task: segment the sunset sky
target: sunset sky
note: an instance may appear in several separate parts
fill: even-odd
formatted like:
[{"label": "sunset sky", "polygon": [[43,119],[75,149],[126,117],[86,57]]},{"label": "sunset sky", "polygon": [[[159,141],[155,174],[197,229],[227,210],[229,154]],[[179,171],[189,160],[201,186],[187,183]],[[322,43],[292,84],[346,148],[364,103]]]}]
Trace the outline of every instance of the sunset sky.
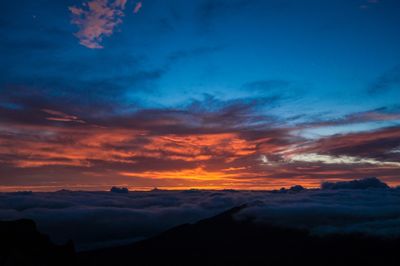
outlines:
[{"label": "sunset sky", "polygon": [[395,0],[67,0],[0,1],[0,191],[28,190],[47,191],[62,189],[107,190],[114,185],[141,190],[156,187],[166,189],[273,189],[298,184],[308,187],[318,187],[321,182],[376,176],[393,186],[400,185],[400,1]]}]

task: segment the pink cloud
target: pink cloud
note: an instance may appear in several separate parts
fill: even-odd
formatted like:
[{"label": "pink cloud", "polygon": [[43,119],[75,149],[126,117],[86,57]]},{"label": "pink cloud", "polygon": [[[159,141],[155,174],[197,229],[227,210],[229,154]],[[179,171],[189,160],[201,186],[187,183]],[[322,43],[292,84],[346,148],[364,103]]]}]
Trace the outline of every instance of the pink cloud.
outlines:
[{"label": "pink cloud", "polygon": [[139,12],[142,7],[142,2],[138,2],[135,6],[134,11],[135,14]]},{"label": "pink cloud", "polygon": [[77,25],[80,30],[74,34],[80,40],[80,44],[91,49],[99,49],[104,47],[100,44],[103,40],[104,36],[111,36],[118,25],[122,23],[122,19],[127,0],[94,0],[83,3],[81,7],[71,6],[69,9],[72,15],[72,19],[71,23]]}]

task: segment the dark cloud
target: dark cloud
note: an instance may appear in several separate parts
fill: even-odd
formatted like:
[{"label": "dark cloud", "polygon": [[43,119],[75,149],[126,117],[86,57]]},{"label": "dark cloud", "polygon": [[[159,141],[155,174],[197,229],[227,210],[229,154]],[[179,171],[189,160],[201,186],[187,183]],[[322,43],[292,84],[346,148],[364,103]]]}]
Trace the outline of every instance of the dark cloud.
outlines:
[{"label": "dark cloud", "polygon": [[245,98],[222,101],[210,95],[206,95],[202,100],[194,100],[184,106],[173,108],[166,108],[140,109],[135,112],[120,115],[110,116],[95,120],[97,124],[107,126],[149,130],[152,135],[175,134],[177,135],[186,134],[228,133],[234,131],[241,132],[241,129],[249,130],[262,128],[262,124],[272,124],[276,122],[275,117],[267,115],[258,114],[258,110],[268,104],[272,105],[279,101],[279,97],[251,98]]},{"label": "dark cloud", "polygon": [[[224,48],[220,46],[201,47],[190,50],[179,50],[169,55],[159,67],[148,67],[147,57],[137,55],[133,55],[127,51],[115,53],[111,52],[86,54],[78,57],[56,56],[46,48],[48,41],[40,40],[37,44],[39,50],[41,45],[46,52],[39,60],[30,60],[27,64],[23,59],[17,60],[13,59],[4,63],[10,67],[4,69],[4,73],[0,77],[0,105],[7,103],[17,104],[28,109],[59,109],[64,112],[73,112],[77,114],[100,116],[116,112],[124,112],[138,107],[137,94],[156,94],[158,81],[180,60],[203,55],[219,51]],[[31,46],[33,41],[23,42],[27,47]],[[15,50],[18,45],[10,44]],[[17,72],[13,71],[17,68],[21,69]],[[22,51],[26,49],[21,47]]]},{"label": "dark cloud", "polygon": [[324,154],[357,156],[370,158],[374,158],[382,160],[387,160],[398,161],[399,155],[391,151],[400,145],[400,140],[399,127],[390,127],[377,130],[365,132],[360,132],[345,134],[338,134],[333,136],[322,138],[309,145],[308,147],[305,147],[305,151],[310,152],[319,152]]},{"label": "dark cloud", "polygon": [[379,189],[384,189],[389,188],[389,186],[375,177],[371,177],[373,178],[369,178],[358,180],[347,181],[337,182],[326,182],[322,183],[321,188],[324,189],[329,189],[333,190],[342,189],[372,189],[376,188]]},{"label": "dark cloud", "polygon": [[[142,67],[142,59],[137,57],[122,56],[123,60],[117,60],[112,56],[102,56],[91,58],[80,58],[79,62],[75,60],[68,60],[54,64],[50,62],[42,66],[36,66],[30,74],[22,75],[12,74],[0,84],[0,103],[11,103],[20,105],[26,109],[54,109],[65,112],[74,112],[80,115],[84,114],[88,116],[93,115],[99,116],[103,114],[126,109],[137,104],[132,95],[139,92],[153,93],[156,83],[165,73],[165,69],[146,69]],[[54,69],[58,69],[58,74],[54,74]],[[108,63],[103,65],[104,60]]]},{"label": "dark cloud", "polygon": [[392,106],[388,107],[383,107],[361,112],[353,113],[348,114],[342,117],[336,118],[326,119],[322,119],[317,116],[310,122],[302,123],[301,127],[308,128],[314,128],[332,126],[339,126],[355,124],[361,123],[380,122],[391,121],[396,122],[394,121],[400,120],[400,112],[398,106]]}]

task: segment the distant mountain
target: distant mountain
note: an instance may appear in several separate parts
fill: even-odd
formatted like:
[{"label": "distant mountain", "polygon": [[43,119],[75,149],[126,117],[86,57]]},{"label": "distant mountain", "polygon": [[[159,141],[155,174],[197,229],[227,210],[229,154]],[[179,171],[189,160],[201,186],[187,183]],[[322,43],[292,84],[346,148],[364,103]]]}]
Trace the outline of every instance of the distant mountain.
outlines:
[{"label": "distant mountain", "polygon": [[76,258],[72,242],[68,243],[67,245],[59,246],[52,243],[47,236],[39,233],[34,222],[30,220],[22,219],[24,220],[10,221],[0,221],[0,266],[70,266],[76,264]]},{"label": "distant mountain", "polygon": [[338,265],[399,265],[398,253],[400,246],[400,239],[385,239],[354,234],[321,236],[315,236],[306,231],[266,225],[260,225],[249,220],[245,221],[236,221],[234,215],[247,206],[243,205],[211,218],[200,221],[194,224],[187,224],[179,226],[147,240],[131,245],[82,253],[79,255],[80,265],[88,266],[93,265],[210,265]]}]

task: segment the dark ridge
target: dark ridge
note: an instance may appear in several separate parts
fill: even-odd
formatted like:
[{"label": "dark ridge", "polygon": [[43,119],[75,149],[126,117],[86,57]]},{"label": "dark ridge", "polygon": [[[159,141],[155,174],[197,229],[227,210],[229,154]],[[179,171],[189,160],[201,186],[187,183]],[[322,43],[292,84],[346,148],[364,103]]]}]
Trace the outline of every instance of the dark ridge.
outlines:
[{"label": "dark ridge", "polygon": [[90,266],[107,265],[233,265],[275,265],[279,266],[300,264],[309,265],[398,265],[398,252],[400,245],[400,239],[385,239],[356,234],[317,236],[312,235],[306,230],[291,229],[268,225],[259,225],[249,220],[243,221],[237,221],[234,216],[247,206],[243,205],[227,211],[214,217],[200,221],[194,224],[187,224],[176,227],[152,238],[131,245],[80,253],[79,257],[80,265]]},{"label": "dark ridge", "polygon": [[32,220],[22,219],[23,220],[9,221],[0,221],[0,266],[45,266],[56,265],[65,266],[76,265],[76,258],[73,243],[70,242],[63,246],[53,244],[46,235],[41,234],[37,229],[35,224]]}]

